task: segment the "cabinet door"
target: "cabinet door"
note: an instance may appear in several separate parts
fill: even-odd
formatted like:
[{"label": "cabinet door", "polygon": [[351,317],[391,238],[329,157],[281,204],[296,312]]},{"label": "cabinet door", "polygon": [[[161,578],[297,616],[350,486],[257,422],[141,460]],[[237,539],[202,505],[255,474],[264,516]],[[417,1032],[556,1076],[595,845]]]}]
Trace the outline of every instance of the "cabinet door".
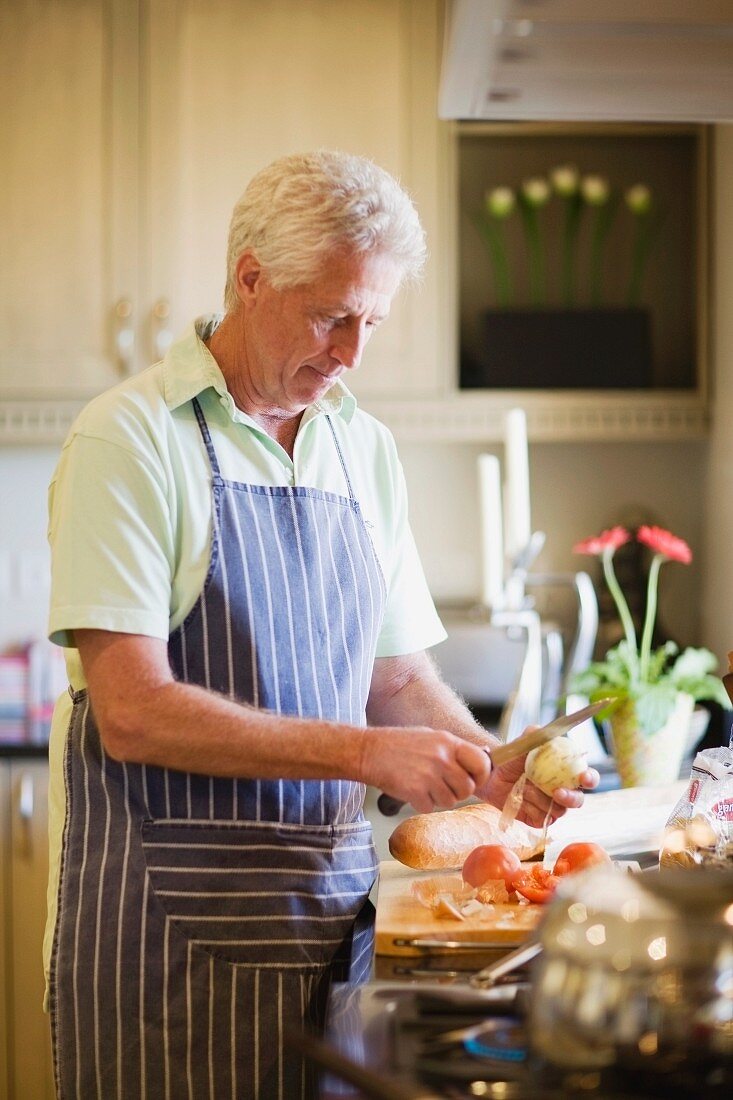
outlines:
[{"label": "cabinet door", "polygon": [[[178,334],[195,315],[222,309],[228,224],[233,206],[253,174],[279,155],[322,147],[337,148],[371,157],[401,179],[417,200],[435,257],[439,232],[437,194],[439,125],[434,104],[438,58],[438,6],[435,0],[273,0],[150,0],[147,71],[150,94],[145,156],[151,190],[150,221],[144,237],[150,239],[150,275],[145,311],[162,340],[149,348],[152,361],[172,333]],[[363,370],[352,380],[357,392],[427,392],[435,388],[445,359],[438,304],[439,265],[434,258],[424,287],[403,293],[394,305],[392,317],[367,351]],[[168,318],[155,321],[156,308]]]},{"label": "cabinet door", "polygon": [[46,899],[48,868],[48,765],[46,761],[14,760],[10,766],[11,838],[10,910],[11,932],[10,985],[12,1013],[8,1023],[12,1077],[11,1100],[53,1100],[55,1093],[53,1082],[49,1017],[43,1010],[44,981],[42,961],[42,947],[46,915]]},{"label": "cabinet door", "polygon": [[110,385],[135,365],[134,352],[121,354],[115,346],[116,326],[123,344],[137,313],[137,166],[138,64],[137,5],[118,0],[52,0],[0,0],[0,116],[3,120],[3,167],[0,173],[0,330],[0,400],[39,398],[83,398]]}]

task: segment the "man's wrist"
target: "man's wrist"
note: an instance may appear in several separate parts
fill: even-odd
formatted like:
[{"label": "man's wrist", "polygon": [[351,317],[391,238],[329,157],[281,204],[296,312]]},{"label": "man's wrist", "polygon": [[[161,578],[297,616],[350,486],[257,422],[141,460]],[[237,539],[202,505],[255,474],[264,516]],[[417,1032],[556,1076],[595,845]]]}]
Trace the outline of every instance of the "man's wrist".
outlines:
[{"label": "man's wrist", "polygon": [[358,734],[359,742],[357,750],[357,773],[354,778],[367,785],[373,785],[372,764],[371,759],[373,755],[374,727],[364,726],[366,727],[358,727]]}]

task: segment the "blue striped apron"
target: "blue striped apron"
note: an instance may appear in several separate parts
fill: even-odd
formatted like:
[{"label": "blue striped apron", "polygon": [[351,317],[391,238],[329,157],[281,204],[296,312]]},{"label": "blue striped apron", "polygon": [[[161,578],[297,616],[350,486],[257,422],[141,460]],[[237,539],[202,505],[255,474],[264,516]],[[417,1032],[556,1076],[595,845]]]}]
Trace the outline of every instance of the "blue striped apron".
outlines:
[{"label": "blue striped apron", "polygon": [[[349,955],[354,969],[370,965],[369,935],[354,933],[378,868],[369,825],[363,814],[364,786],[345,780],[234,780],[113,761],[103,750],[86,691],[76,692],[65,754],[67,810],[50,988],[56,1081],[60,1100],[266,1100],[316,1096],[313,1073],[282,1039],[288,1027],[321,1026],[329,983]],[[254,485],[224,480],[201,407],[192,402],[212,469],[213,527],[209,571],[196,605],[168,642],[174,676],[274,712],[362,724],[386,593],[383,577],[330,418],[328,422],[349,496],[309,488]]]}]

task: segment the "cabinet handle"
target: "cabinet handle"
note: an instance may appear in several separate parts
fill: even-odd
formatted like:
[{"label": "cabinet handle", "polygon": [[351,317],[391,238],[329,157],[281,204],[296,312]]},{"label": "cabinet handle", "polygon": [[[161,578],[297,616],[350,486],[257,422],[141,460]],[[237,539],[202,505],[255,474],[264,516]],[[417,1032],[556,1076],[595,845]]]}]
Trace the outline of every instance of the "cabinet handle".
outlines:
[{"label": "cabinet handle", "polygon": [[18,813],[21,820],[27,822],[32,820],[34,811],[34,789],[33,776],[28,772],[24,772],[20,779],[18,805]]},{"label": "cabinet handle", "polygon": [[171,309],[169,300],[163,296],[155,302],[152,311],[153,354],[156,360],[162,359],[171,345],[173,338],[173,334],[170,324]]},{"label": "cabinet handle", "polygon": [[115,321],[115,345],[119,370],[124,374],[132,374],[134,365],[135,335],[133,320],[133,311],[132,302],[126,298],[122,298],[116,304],[114,309]]}]

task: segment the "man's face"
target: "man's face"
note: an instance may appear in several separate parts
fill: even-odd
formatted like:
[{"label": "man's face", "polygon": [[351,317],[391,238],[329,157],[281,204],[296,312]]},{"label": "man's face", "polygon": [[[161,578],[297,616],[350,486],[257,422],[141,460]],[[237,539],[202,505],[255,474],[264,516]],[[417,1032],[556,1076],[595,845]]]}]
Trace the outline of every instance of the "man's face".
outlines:
[{"label": "man's face", "polygon": [[358,366],[366,343],[375,329],[388,315],[392,299],[399,286],[401,270],[398,264],[388,255],[341,253],[330,258],[317,281],[290,289],[274,290],[262,273],[257,276],[246,304],[245,340],[248,386],[261,404],[296,414],[323,395],[342,374]]}]

